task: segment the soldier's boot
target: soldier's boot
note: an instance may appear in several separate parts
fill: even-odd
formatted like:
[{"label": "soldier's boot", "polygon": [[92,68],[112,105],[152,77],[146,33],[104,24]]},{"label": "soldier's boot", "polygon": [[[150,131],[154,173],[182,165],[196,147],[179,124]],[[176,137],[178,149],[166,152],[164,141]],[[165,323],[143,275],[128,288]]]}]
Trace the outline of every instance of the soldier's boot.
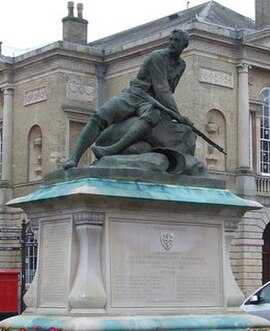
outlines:
[{"label": "soldier's boot", "polygon": [[94,146],[93,145],[92,150],[97,158],[99,159],[103,157],[104,156],[120,154],[120,153],[132,144],[138,141],[145,136],[150,131],[151,127],[151,125],[146,121],[142,119],[140,119],[132,125],[128,132],[121,137],[117,142],[109,146]]},{"label": "soldier's boot", "polygon": [[66,170],[70,168],[77,167],[77,165],[80,159],[84,153],[95,141],[99,135],[102,129],[101,125],[100,125],[99,121],[96,120],[92,118],[91,120],[87,122],[87,123],[81,132],[77,140],[74,148],[69,158],[63,165],[63,169]]}]

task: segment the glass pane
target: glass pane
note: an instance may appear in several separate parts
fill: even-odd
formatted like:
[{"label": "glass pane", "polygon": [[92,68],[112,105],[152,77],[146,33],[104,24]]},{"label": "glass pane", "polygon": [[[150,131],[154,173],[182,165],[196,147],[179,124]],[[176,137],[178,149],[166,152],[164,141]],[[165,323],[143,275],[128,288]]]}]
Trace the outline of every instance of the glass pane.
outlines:
[{"label": "glass pane", "polygon": [[263,163],[262,172],[267,173],[269,172],[269,168],[267,164],[265,163]]},{"label": "glass pane", "polygon": [[264,105],[263,108],[263,114],[265,117],[269,117],[269,105]]},{"label": "glass pane", "polygon": [[268,96],[268,91],[266,88],[265,91],[264,89],[260,95],[259,99],[262,101],[264,101]]},{"label": "glass pane", "polygon": [[270,286],[267,286],[261,290],[260,295],[259,295],[261,300],[262,300],[261,302],[265,303],[269,303],[270,301]]}]

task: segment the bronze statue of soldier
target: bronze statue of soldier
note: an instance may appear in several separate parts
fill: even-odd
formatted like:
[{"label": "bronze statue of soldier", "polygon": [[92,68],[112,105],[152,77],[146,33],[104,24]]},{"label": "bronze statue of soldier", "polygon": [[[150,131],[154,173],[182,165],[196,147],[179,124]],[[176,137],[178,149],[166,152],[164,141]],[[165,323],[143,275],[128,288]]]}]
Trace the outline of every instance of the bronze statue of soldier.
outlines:
[{"label": "bronze statue of soldier", "polygon": [[183,51],[189,44],[188,34],[184,31],[180,29],[176,29],[171,32],[169,44],[167,48],[153,51],[146,59],[143,63],[135,79],[131,81],[129,87],[97,109],[85,126],[78,138],[74,149],[71,154],[69,159],[62,165],[64,169],[76,167],[82,155],[96,140],[99,136],[101,132],[112,124],[120,122],[132,116],[138,116],[135,122],[119,140],[108,146],[93,146],[92,149],[98,160],[104,156],[119,154],[129,146],[143,139],[160,120],[161,116],[161,110],[155,105],[154,100],[181,116],[181,122],[190,126],[194,125],[187,118],[180,115],[173,94],[186,66],[185,61],[180,56]]}]

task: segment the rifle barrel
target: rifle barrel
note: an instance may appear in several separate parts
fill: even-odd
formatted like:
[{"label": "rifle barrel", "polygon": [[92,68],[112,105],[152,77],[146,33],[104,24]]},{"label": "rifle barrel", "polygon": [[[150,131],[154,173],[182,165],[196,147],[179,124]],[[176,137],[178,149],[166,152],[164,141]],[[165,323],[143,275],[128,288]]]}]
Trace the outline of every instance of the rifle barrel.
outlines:
[{"label": "rifle barrel", "polygon": [[225,155],[227,155],[226,151],[224,149],[209,138],[202,132],[198,129],[195,126],[191,125],[183,120],[180,115],[176,113],[172,110],[168,108],[163,105],[158,101],[154,98],[149,95],[147,97],[149,101],[155,105],[161,110],[162,110],[168,114],[174,119],[178,121],[178,122],[186,125],[190,127],[193,131],[194,132],[219,151],[223,153]]}]

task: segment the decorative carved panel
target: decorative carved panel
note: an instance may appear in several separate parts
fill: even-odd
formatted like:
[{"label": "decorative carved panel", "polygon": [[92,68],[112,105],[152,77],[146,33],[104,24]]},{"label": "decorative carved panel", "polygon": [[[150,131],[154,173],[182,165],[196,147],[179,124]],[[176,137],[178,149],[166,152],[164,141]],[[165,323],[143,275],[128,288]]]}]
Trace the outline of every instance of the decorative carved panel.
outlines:
[{"label": "decorative carved panel", "polygon": [[222,71],[218,71],[210,69],[204,68],[200,68],[199,79],[200,82],[215,85],[221,86],[229,88],[233,88],[234,83],[233,80],[232,73],[227,73]]}]

